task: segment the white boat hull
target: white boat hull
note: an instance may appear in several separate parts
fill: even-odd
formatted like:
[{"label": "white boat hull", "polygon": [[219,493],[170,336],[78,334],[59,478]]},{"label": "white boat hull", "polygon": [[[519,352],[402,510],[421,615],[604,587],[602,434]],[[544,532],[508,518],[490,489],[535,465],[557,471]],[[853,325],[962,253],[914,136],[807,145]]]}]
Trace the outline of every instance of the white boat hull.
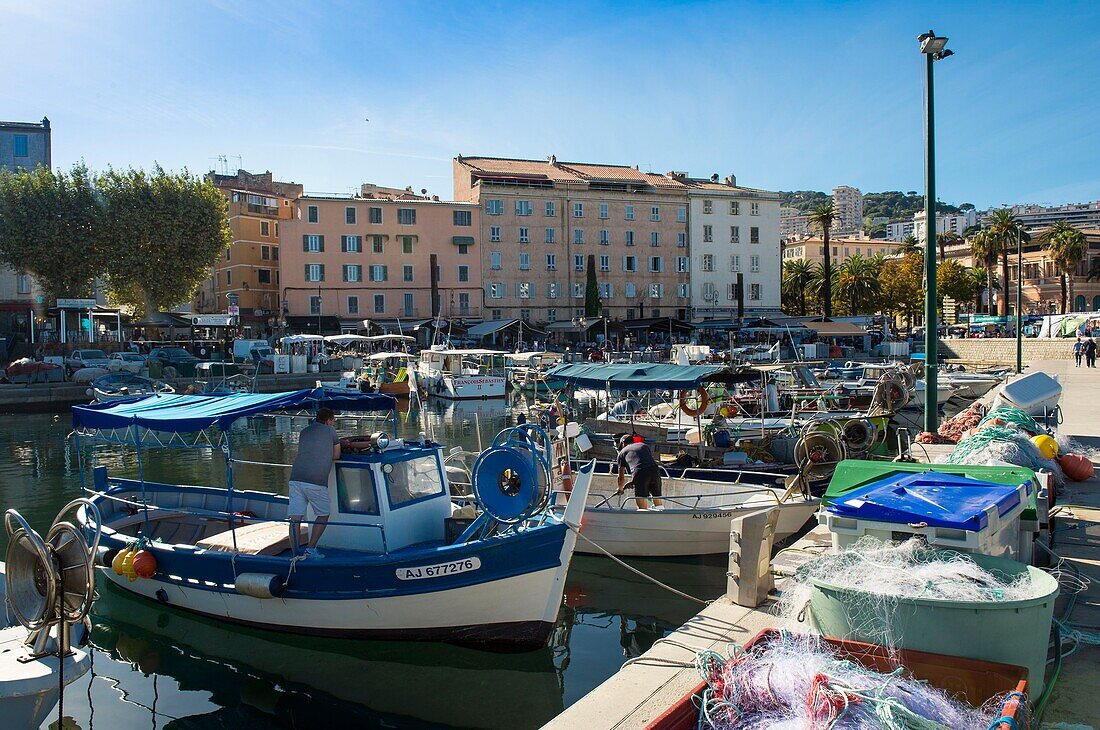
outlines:
[{"label": "white boat hull", "polygon": [[455,400],[494,398],[504,397],[506,390],[506,378],[499,376],[443,376],[434,380],[422,378],[429,396]]}]

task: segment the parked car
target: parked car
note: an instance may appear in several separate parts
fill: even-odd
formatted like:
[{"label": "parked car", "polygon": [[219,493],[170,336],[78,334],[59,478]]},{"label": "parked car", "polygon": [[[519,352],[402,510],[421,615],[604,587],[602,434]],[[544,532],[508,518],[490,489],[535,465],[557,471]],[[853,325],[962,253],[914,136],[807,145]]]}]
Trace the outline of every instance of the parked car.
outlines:
[{"label": "parked car", "polygon": [[110,359],[105,351],[96,349],[76,349],[65,360],[65,368],[67,375],[71,376],[76,371],[84,368],[91,367],[108,368],[110,364]]},{"label": "parked car", "polygon": [[195,366],[202,360],[181,347],[155,347],[150,353],[147,359],[149,362],[158,361],[165,367],[173,367],[179,376],[188,377],[195,377]]},{"label": "parked car", "polygon": [[110,356],[111,364],[110,369],[115,369],[134,373],[138,373],[146,366],[146,356],[132,352],[117,352]]}]

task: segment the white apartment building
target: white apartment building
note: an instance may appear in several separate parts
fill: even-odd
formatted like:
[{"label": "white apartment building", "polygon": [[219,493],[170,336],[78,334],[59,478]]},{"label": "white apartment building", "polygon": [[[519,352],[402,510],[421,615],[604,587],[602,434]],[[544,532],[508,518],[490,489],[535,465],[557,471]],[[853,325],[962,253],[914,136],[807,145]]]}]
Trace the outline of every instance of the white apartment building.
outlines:
[{"label": "white apartment building", "polygon": [[[781,252],[780,199],[777,193],[737,186],[733,175],[720,182],[715,175],[710,180],[692,179],[681,173],[669,173],[687,185],[689,238],[691,255],[691,302],[695,319],[735,317],[738,313],[738,301],[742,299],[745,317],[773,314],[780,311]],[[743,287],[738,291],[739,280]]]},{"label": "white apartment building", "polygon": [[780,234],[781,238],[785,240],[791,240],[809,235],[810,231],[808,216],[797,209],[783,206],[779,208]]},{"label": "white apartment building", "polygon": [[855,232],[861,230],[863,221],[863,195],[859,189],[848,186],[836,186],[832,192],[832,199],[836,216],[836,222],[834,230],[839,233]]},{"label": "white apartment building", "polygon": [[[1026,204],[1016,205],[1012,207],[1013,216],[1029,228],[1044,228],[1057,221],[1064,221],[1079,227],[1100,227],[1100,201],[1090,203],[1076,204],[1070,204],[1059,206],[1045,206]],[[996,209],[996,208],[991,208],[980,215],[983,225]]]},{"label": "white apartment building", "polygon": [[899,242],[910,236],[914,236],[915,222],[911,219],[901,220],[888,223],[886,228],[887,234],[887,240]]},{"label": "white apartment building", "polygon": [[[936,215],[936,230],[938,236],[947,233],[953,233],[961,236],[966,229],[978,224],[978,216],[976,211],[972,209],[955,214]],[[923,211],[913,215],[913,234],[920,242],[926,238],[926,220],[925,215]]]}]

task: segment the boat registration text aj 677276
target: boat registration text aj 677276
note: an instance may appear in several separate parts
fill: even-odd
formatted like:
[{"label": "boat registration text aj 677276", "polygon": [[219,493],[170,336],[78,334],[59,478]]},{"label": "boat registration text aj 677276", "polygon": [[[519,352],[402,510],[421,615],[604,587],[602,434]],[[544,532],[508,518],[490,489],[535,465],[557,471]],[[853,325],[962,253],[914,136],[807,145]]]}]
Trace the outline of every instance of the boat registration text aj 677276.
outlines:
[{"label": "boat registration text aj 677276", "polygon": [[465,559],[428,566],[407,567],[395,569],[396,577],[401,580],[413,580],[438,577],[477,570],[482,566],[479,557],[471,557]]}]

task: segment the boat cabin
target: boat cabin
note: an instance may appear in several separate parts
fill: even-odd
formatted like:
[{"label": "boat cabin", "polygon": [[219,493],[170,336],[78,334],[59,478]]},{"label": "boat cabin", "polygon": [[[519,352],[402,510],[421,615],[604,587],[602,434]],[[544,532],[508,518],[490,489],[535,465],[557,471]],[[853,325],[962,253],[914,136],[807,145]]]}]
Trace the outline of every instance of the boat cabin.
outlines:
[{"label": "boat cabin", "polygon": [[453,350],[449,349],[433,349],[420,351],[420,366],[422,370],[453,376],[474,376],[481,375],[493,370],[493,357],[503,354],[494,350],[474,349]]}]

